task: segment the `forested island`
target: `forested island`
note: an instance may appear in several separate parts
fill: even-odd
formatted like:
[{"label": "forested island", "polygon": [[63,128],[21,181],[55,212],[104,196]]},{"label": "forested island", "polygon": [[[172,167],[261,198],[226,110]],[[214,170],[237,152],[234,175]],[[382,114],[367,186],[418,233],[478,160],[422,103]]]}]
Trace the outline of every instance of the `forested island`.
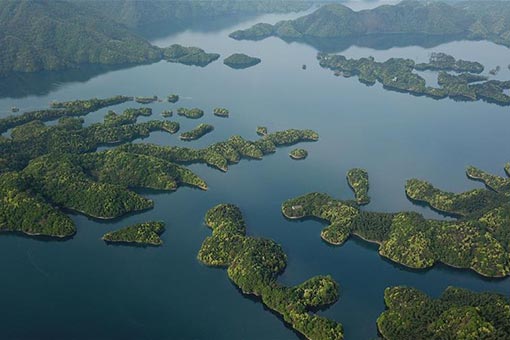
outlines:
[{"label": "forested island", "polygon": [[389,340],[412,339],[510,339],[510,299],[496,293],[477,293],[454,287],[448,287],[439,298],[434,300],[415,288],[398,286],[385,289],[384,298],[387,309],[377,320],[378,329],[383,339]]},{"label": "forested island", "polygon": [[177,113],[179,116],[183,116],[187,118],[194,119],[198,119],[204,116],[204,111],[198,108],[192,108],[190,109],[181,107],[177,109]]},{"label": "forested island", "polygon": [[171,110],[165,110],[161,112],[161,115],[166,118],[172,117],[173,115],[173,111]]},{"label": "forested island", "polygon": [[291,145],[303,142],[312,142],[318,140],[318,134],[312,130],[304,130],[288,129],[290,130],[279,131],[269,134],[255,141],[250,141],[245,139],[240,136],[232,136],[226,141],[215,143],[203,149],[196,149],[172,146],[161,146],[153,144],[128,144],[120,146],[118,149],[138,154],[155,156],[171,162],[184,164],[195,163],[204,163],[212,167],[223,171],[227,171],[229,165],[238,163],[242,158],[253,159],[262,159],[264,155],[267,155],[275,152],[278,146]]},{"label": "forested island", "polygon": [[330,276],[316,276],[298,285],[289,287],[278,283],[277,278],[285,269],[287,262],[287,257],[280,245],[269,239],[247,236],[245,223],[240,209],[233,204],[221,204],[207,211],[204,222],[212,229],[212,236],[207,237],[199,250],[198,259],[206,265],[217,267],[226,267],[228,276],[232,281],[243,293],[257,296],[267,308],[281,316],[285,322],[308,339],[343,339],[343,329],[341,324],[313,313],[316,309],[334,304],[339,299],[339,286]]},{"label": "forested island", "polygon": [[179,95],[175,94],[171,94],[167,96],[167,101],[171,103],[176,103],[179,99]]},{"label": "forested island", "polygon": [[153,96],[149,97],[135,97],[135,102],[143,104],[149,104],[158,101],[158,97],[156,96]]},{"label": "forested island", "polygon": [[297,160],[305,159],[308,155],[308,154],[307,150],[299,148],[297,148],[290,151],[289,155],[292,159]]},{"label": "forested island", "polygon": [[258,126],[256,130],[256,133],[260,136],[264,136],[268,134],[268,130],[267,127],[263,126]]},{"label": "forested island", "polygon": [[158,246],[163,243],[160,236],[164,231],[165,222],[161,222],[151,221],[128,226],[115,231],[109,232],[103,235],[102,239],[107,243],[136,244]]},{"label": "forested island", "polygon": [[0,77],[13,72],[32,72],[44,70],[58,70],[76,68],[89,64],[104,65],[120,65],[152,63],[163,59],[188,64],[202,66],[216,59],[219,55],[206,53],[196,48],[161,48],[153,45],[139,33],[148,26],[165,22],[180,23],[185,27],[190,24],[190,19],[217,17],[235,12],[239,15],[300,10],[310,7],[310,2],[292,1],[264,0],[243,2],[239,1],[191,1],[103,1],[99,2],[77,1],[39,1],[21,0],[0,2],[1,19],[0,24],[0,47]]},{"label": "forested island", "polygon": [[203,67],[216,60],[221,56],[216,53],[206,53],[203,49],[196,47],[186,47],[176,44],[174,44],[169,47],[162,49],[162,58],[167,61],[172,62]]},{"label": "forested island", "polygon": [[234,69],[243,69],[251,67],[256,65],[260,63],[261,59],[256,57],[252,57],[245,54],[239,53],[235,53],[224,59],[223,63],[228,66]]},{"label": "forested island", "polygon": [[452,56],[444,53],[438,52],[433,52],[431,55],[428,63],[420,63],[415,65],[414,68],[417,70],[433,70],[438,71],[438,70],[459,72],[480,73],[484,71],[484,66],[477,62],[461,60],[457,60]]},{"label": "forested island", "polygon": [[[151,120],[139,123],[137,119],[141,116],[151,116],[151,108],[127,108],[121,115],[111,110],[106,113],[103,122],[84,126],[82,118],[77,117],[112,105],[116,105],[134,99],[126,96],[117,96],[112,98],[53,102],[50,109],[25,113],[0,119],[0,132],[11,129],[9,137],[0,136],[0,230],[21,232],[26,234],[56,237],[70,237],[76,232],[73,221],[60,209],[69,209],[98,219],[112,219],[128,213],[152,208],[153,202],[132,190],[138,188],[172,191],[184,184],[206,190],[207,183],[184,166],[193,163],[205,163],[222,170],[226,171],[229,164],[237,163],[242,157],[260,159],[266,154],[275,152],[277,146],[317,140],[318,134],[310,130],[289,130],[276,132],[256,141],[248,141],[239,136],[234,136],[226,141],[213,144],[203,149],[158,146],[151,144],[128,144],[133,140],[149,136],[152,131],[162,131],[173,134],[179,130],[179,124],[171,121]],[[117,146],[105,151],[97,151],[98,146]],[[46,125],[43,121],[57,120],[56,124]]]},{"label": "forested island", "polygon": [[368,194],[369,184],[368,172],[364,169],[359,168],[355,168],[349,170],[347,174],[347,180],[349,185],[354,192],[355,193],[355,197],[357,204],[362,205],[368,204],[370,202],[370,198]]},{"label": "forested island", "polygon": [[193,129],[189,131],[181,133],[180,138],[180,139],[185,140],[195,140],[200,138],[206,134],[213,131],[214,127],[211,125],[202,123]]},{"label": "forested island", "polygon": [[248,29],[232,32],[229,36],[235,39],[259,40],[272,36],[276,36],[288,41],[295,40],[309,42],[320,39],[341,39],[345,40],[373,36],[398,36],[404,38],[410,36],[440,37],[445,40],[480,40],[484,39],[510,47],[510,27],[508,23],[510,18],[510,4],[503,1],[483,2],[485,1],[439,2],[403,1],[394,5],[384,5],[371,9],[355,11],[344,5],[336,3],[323,5],[312,13],[293,20],[281,21],[273,25],[262,23],[257,24]]},{"label": "forested island", "polygon": [[216,116],[221,117],[225,117],[223,118],[229,117],[229,110],[225,108],[220,108],[218,107],[213,109],[213,114]]},{"label": "forested island", "polygon": [[315,217],[331,223],[321,232],[321,236],[326,242],[337,245],[343,244],[350,235],[356,235],[365,240],[379,244],[379,254],[410,268],[428,268],[439,262],[458,268],[469,268],[484,276],[491,277],[503,277],[510,274],[510,232],[507,227],[510,221],[510,205],[508,201],[510,180],[491,175],[470,167],[467,172],[489,184],[491,189],[476,189],[465,193],[457,194],[443,192],[422,181],[414,179],[407,182],[406,193],[412,199],[427,203],[434,208],[458,217],[456,220],[440,220],[426,219],[420,214],[413,212],[381,213],[361,210],[356,202],[337,200],[326,194],[310,193],[287,201],[282,204],[282,211],[285,216],[292,219],[310,217]]},{"label": "forested island", "polygon": [[425,79],[418,74],[413,72],[416,69],[433,68],[452,71],[458,71],[460,67],[467,69],[473,69],[477,72],[477,66],[465,66],[477,63],[460,60],[455,60],[454,62],[438,64],[437,59],[433,56],[428,64],[416,64],[412,59],[392,58],[382,62],[377,62],[373,57],[356,59],[348,59],[344,56],[319,53],[317,57],[322,67],[333,70],[337,74],[346,77],[357,76],[359,81],[368,85],[372,85],[378,82],[382,84],[384,88],[389,90],[440,99],[448,97],[460,101],[473,101],[482,100],[500,105],[510,105],[510,96],[504,92],[510,88],[510,81],[488,80],[485,76],[469,73],[451,74],[441,71],[438,76],[439,87],[427,86]]},{"label": "forested island", "polygon": [[133,97],[119,95],[113,97],[102,99],[95,98],[87,100],[78,100],[67,102],[51,102],[51,109],[25,112],[23,114],[13,115],[0,119],[0,133],[3,133],[12,128],[35,120],[44,122],[64,117],[82,116],[106,107],[124,103],[133,100]]}]

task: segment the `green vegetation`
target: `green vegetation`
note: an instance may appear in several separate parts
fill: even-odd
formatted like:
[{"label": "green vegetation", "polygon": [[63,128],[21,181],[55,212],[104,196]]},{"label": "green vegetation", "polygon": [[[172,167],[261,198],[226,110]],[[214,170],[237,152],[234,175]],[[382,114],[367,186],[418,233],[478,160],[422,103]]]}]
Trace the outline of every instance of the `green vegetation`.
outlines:
[{"label": "green vegetation", "polygon": [[372,85],[379,81],[385,89],[417,95],[422,95],[437,99],[449,97],[455,100],[464,101],[472,101],[481,100],[502,105],[510,105],[510,97],[503,92],[510,88],[510,81],[487,80],[484,76],[474,74],[464,73],[457,75],[452,75],[441,71],[438,76],[439,88],[427,86],[424,78],[413,72],[417,65],[411,59],[391,58],[384,62],[377,62],[372,58],[348,59],[340,55],[332,55],[319,53],[318,58],[322,67],[331,69],[337,74],[341,74],[345,77],[358,76],[359,81],[368,85]]},{"label": "green vegetation", "polygon": [[165,224],[162,222],[157,222],[151,221],[128,226],[118,230],[104,234],[102,238],[105,242],[118,243],[134,243],[138,244],[158,246],[163,243],[160,236],[163,233]]},{"label": "green vegetation", "polygon": [[297,148],[292,150],[291,151],[289,154],[290,157],[295,160],[305,159],[308,155],[308,153],[305,149]]},{"label": "green vegetation", "polygon": [[191,130],[180,134],[180,139],[185,140],[195,140],[200,138],[206,134],[213,131],[214,127],[212,125],[203,123],[198,125],[198,126]]},{"label": "green vegetation", "polygon": [[58,156],[46,155],[31,161],[23,171],[34,181],[32,188],[38,192],[52,204],[74,210],[96,218],[114,218],[133,211],[144,210],[153,207],[153,202],[123,187],[114,184],[97,182],[91,179],[70,155],[62,155]]},{"label": "green vegetation", "polygon": [[256,133],[260,136],[266,136],[268,133],[268,131],[267,127],[263,126],[258,126],[256,130]]},{"label": "green vegetation", "polygon": [[428,63],[424,63],[416,64],[415,67],[416,70],[438,70],[449,71],[462,72],[479,73],[483,72],[484,68],[482,64],[476,62],[461,60],[456,60],[453,56],[443,53],[431,53],[430,59]]},{"label": "green vegetation", "polygon": [[187,118],[193,119],[197,119],[201,118],[204,114],[204,111],[200,109],[196,108],[189,109],[187,108],[179,108],[177,109],[177,113],[179,116],[183,116]]},{"label": "green vegetation", "polygon": [[225,108],[214,108],[213,110],[213,114],[220,117],[229,117],[229,110]]},{"label": "green vegetation", "polygon": [[240,136],[234,136],[225,141],[213,144],[203,149],[196,149],[171,146],[160,146],[152,144],[128,144],[120,146],[118,149],[131,153],[153,156],[170,162],[186,164],[193,163],[205,163],[222,171],[228,171],[228,164],[234,164],[239,162],[241,158],[260,159],[265,155],[276,152],[276,147],[286,145],[292,145],[301,142],[318,140],[318,134],[311,130],[298,130],[290,129],[269,134],[255,141],[249,141],[244,139]]},{"label": "green vegetation", "polygon": [[167,101],[171,103],[176,103],[179,99],[179,95],[173,94],[171,94],[167,96]]},{"label": "green vegetation", "polygon": [[347,174],[347,180],[349,185],[354,192],[357,204],[362,205],[368,204],[370,202],[370,198],[368,194],[369,184],[368,172],[365,169],[355,168],[349,170]]},{"label": "green vegetation", "polygon": [[54,120],[62,117],[81,116],[98,110],[102,108],[119,104],[132,100],[132,97],[120,96],[115,96],[110,98],[100,99],[95,98],[87,100],[78,100],[66,102],[53,102],[51,105],[52,109],[26,112],[19,115],[13,115],[0,119],[0,133],[6,132],[9,129],[35,120],[44,121]]},{"label": "green vegetation", "polygon": [[187,185],[207,190],[207,184],[190,170],[186,168],[150,155],[143,155],[125,152],[118,148],[106,151],[85,154],[80,158],[80,163],[84,171],[89,174],[95,180],[102,183],[109,183],[128,188],[146,188],[158,190],[175,190],[181,185]]},{"label": "green vegetation", "polygon": [[166,60],[170,62],[181,63],[187,65],[191,65],[203,67],[216,60],[221,56],[215,53],[206,53],[204,50],[197,47],[185,47],[180,45],[174,44],[169,47],[162,49],[163,57]]},{"label": "green vegetation", "polygon": [[238,39],[259,39],[274,35],[287,40],[311,38],[344,38],[374,34],[411,34],[434,35],[467,35],[469,27],[474,21],[464,10],[452,8],[452,6],[439,2],[426,3],[415,1],[405,1],[395,5],[383,5],[370,10],[364,10],[356,12],[341,4],[329,4],[321,7],[312,13],[293,20],[279,22],[274,25],[257,25],[247,30],[234,32],[231,36]]},{"label": "green vegetation", "polygon": [[237,40],[261,40],[271,36],[275,34],[275,29],[273,25],[265,23],[259,23],[247,29],[243,30],[238,30],[229,34],[229,38],[230,37]]},{"label": "green vegetation", "polygon": [[[111,110],[105,115],[104,122],[83,127],[83,119],[71,117],[106,106],[112,101],[94,100],[88,101],[77,101],[52,104],[54,110],[62,110],[56,117],[61,117],[57,124],[45,125],[41,120],[33,120],[13,128],[9,138],[0,138],[0,200],[2,204],[0,211],[0,230],[22,232],[27,234],[60,237],[69,237],[76,231],[73,222],[57,208],[64,208],[80,212],[89,216],[105,219],[118,217],[127,213],[152,208],[153,202],[132,191],[131,188],[147,188],[159,190],[175,190],[181,185],[188,185],[207,190],[207,184],[187,168],[153,156],[126,152],[117,148],[106,151],[97,152],[96,147],[128,142],[138,138],[148,136],[150,132],[158,130],[174,133],[180,128],[178,123],[167,121],[149,121],[141,123],[136,123],[138,116],[151,116],[151,108],[127,109],[120,115]],[[21,114],[23,121],[34,115]],[[48,120],[50,116],[35,115]],[[13,124],[11,118],[7,118],[8,123]]]},{"label": "green vegetation", "polygon": [[510,300],[504,296],[493,293],[476,293],[460,288],[448,287],[438,299],[432,299],[416,289],[402,286],[386,288],[384,297],[387,310],[381,314],[377,320],[378,329],[383,338],[388,340],[413,339],[504,339],[510,338]]},{"label": "green vegetation", "polygon": [[57,70],[75,68],[88,64],[115,65],[140,64],[156,62],[164,59],[174,62],[203,66],[217,59],[219,55],[205,52],[199,48],[174,45],[168,48],[161,48],[152,45],[140,35],[139,29],[143,30],[148,25],[167,22],[180,23],[184,28],[191,23],[190,19],[206,18],[228,14],[252,14],[279,11],[301,10],[310,7],[310,2],[268,0],[243,2],[235,1],[218,2],[214,1],[191,2],[187,1],[155,1],[148,3],[121,0],[112,2],[60,1],[42,2],[26,0],[0,2],[0,30],[3,34],[0,38],[0,75],[5,75],[11,72],[31,72],[45,70]]},{"label": "green vegetation", "polygon": [[292,20],[278,22],[274,25],[264,24],[257,24],[247,29],[234,32],[229,36],[235,39],[245,39],[258,40],[271,36],[277,36],[286,40],[299,40],[310,41],[314,39],[353,39],[372,36],[415,36],[442,37],[459,40],[480,40],[484,39],[510,47],[510,4],[504,1],[466,1],[455,3],[408,1],[403,1],[395,5],[384,5],[368,10],[354,11],[341,4],[328,4],[305,16]]},{"label": "green vegetation", "polygon": [[71,236],[75,233],[76,229],[71,219],[60,211],[48,203],[30,188],[30,179],[22,174],[11,172],[0,174],[0,231],[10,231],[21,232],[30,235],[35,235],[59,237],[67,237]]},{"label": "green vegetation", "polygon": [[166,118],[174,116],[173,115],[173,111],[171,110],[164,110],[161,114],[162,116]]},{"label": "green vegetation", "polygon": [[254,66],[260,63],[261,59],[254,57],[249,56],[245,54],[237,53],[235,53],[224,59],[223,63],[228,66],[234,69],[243,69]]},{"label": "green vegetation", "polygon": [[79,1],[80,4],[93,8],[109,19],[131,28],[135,28],[144,32],[146,27],[151,28],[154,24],[167,23],[177,24],[184,27],[191,22],[199,22],[205,19],[212,19],[223,18],[234,13],[241,16],[252,15],[257,15],[263,13],[285,13],[293,11],[300,11],[305,10],[311,7],[312,3],[307,1],[281,0],[233,1],[223,1],[219,2],[215,0],[191,1],[184,0],[172,1],[152,1],[148,2],[142,1],[121,0],[92,3]]},{"label": "green vegetation", "polygon": [[[126,109],[121,115],[111,110],[106,113],[103,122],[84,127],[82,118],[74,117],[111,105],[124,102],[133,98],[119,96],[111,98],[52,103],[52,114],[26,113],[0,120],[0,126],[12,129],[9,137],[0,137],[0,230],[56,237],[67,237],[75,234],[75,227],[72,221],[58,209],[63,208],[76,211],[92,217],[104,219],[116,218],[125,214],[151,208],[154,203],[131,189],[138,188],[172,191],[184,184],[206,190],[208,185],[190,170],[183,166],[192,163],[206,163],[226,171],[229,164],[237,163],[242,158],[260,159],[266,154],[275,152],[277,146],[318,139],[318,135],[312,130],[290,130],[277,132],[255,141],[248,141],[239,136],[234,136],[223,142],[213,144],[203,149],[158,146],[150,144],[125,144],[136,139],[146,137],[153,131],[175,133],[180,129],[177,122],[153,120],[137,123],[138,117],[153,115],[150,108]],[[97,151],[98,147],[105,145],[115,146],[122,144],[106,151]],[[60,118],[55,124],[47,125],[41,120],[50,120]]]},{"label": "green vegetation", "polygon": [[302,218],[310,216],[326,220],[330,223],[321,233],[323,239],[332,244],[339,245],[345,242],[350,235],[356,235],[368,241],[378,243],[381,255],[406,266],[414,268],[425,268],[433,266],[437,262],[460,268],[470,268],[480,274],[489,277],[501,277],[510,275],[510,232],[507,227],[510,222],[510,206],[508,202],[509,190],[508,179],[498,178],[471,167],[467,170],[470,176],[484,181],[491,189],[477,189],[459,194],[444,192],[425,182],[414,179],[407,181],[406,192],[411,199],[427,203],[433,208],[458,217],[458,220],[440,220],[426,219],[420,214],[412,212],[383,213],[363,211],[354,202],[337,200],[325,194],[311,193],[283,202],[282,211],[287,218]]},{"label": "green vegetation", "polygon": [[0,139],[0,159],[4,160],[0,164],[0,172],[11,170],[20,170],[27,165],[30,160],[49,153],[82,153],[94,151],[101,145],[111,145],[128,142],[138,138],[147,137],[153,131],[165,131],[169,133],[176,133],[179,129],[179,124],[171,121],[159,121],[153,120],[141,123],[136,123],[136,118],[140,115],[147,115],[152,112],[149,108],[141,109],[126,109],[122,115],[118,115],[111,111],[105,117],[105,122],[93,124],[87,127],[82,126],[83,120],[71,117],[62,117],[56,125],[48,126],[37,120],[12,128],[11,138]]},{"label": "green vegetation", "polygon": [[161,50],[122,26],[103,17],[93,10],[80,5],[79,2],[59,1],[42,2],[36,1],[23,0],[19,1],[0,1],[0,31],[4,33],[0,38],[0,45],[3,47],[0,52],[0,76],[12,71],[31,72],[45,70],[55,70],[76,67],[83,64],[105,64],[109,65],[132,64],[139,64],[157,61],[161,59]]},{"label": "green vegetation", "polygon": [[209,210],[205,217],[205,222],[213,231],[212,235],[206,238],[198,254],[198,259],[206,265],[220,267],[227,267],[228,276],[237,287],[245,294],[250,294],[259,297],[267,308],[282,316],[283,320],[294,329],[309,339],[343,339],[343,330],[341,324],[313,313],[318,308],[330,305],[336,302],[339,296],[337,283],[329,276],[316,276],[299,285],[291,287],[283,286],[277,282],[278,275],[282,273],[286,266],[287,258],[281,247],[272,240],[246,236],[246,227],[240,209],[230,204],[221,204]]},{"label": "green vegetation", "polygon": [[135,100],[138,103],[145,104],[149,104],[157,101],[158,99],[158,97],[157,96],[153,96],[151,97],[135,97],[134,101]]}]

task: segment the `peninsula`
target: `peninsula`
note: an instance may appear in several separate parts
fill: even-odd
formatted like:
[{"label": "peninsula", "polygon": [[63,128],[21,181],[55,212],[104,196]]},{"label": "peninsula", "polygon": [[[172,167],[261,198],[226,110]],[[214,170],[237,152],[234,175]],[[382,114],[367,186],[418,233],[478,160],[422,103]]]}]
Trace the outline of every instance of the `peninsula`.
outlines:
[{"label": "peninsula", "polygon": [[[352,234],[365,240],[379,244],[380,255],[408,267],[415,268],[428,268],[439,262],[458,268],[469,268],[484,276],[491,277],[502,277],[510,275],[510,234],[505,226],[510,222],[510,207],[508,200],[510,178],[505,185],[493,186],[498,188],[496,192],[486,189],[476,189],[465,193],[457,194],[443,192],[422,181],[414,179],[406,183],[406,193],[412,199],[426,203],[438,210],[457,216],[458,220],[438,220],[426,219],[420,214],[412,212],[383,213],[360,210],[357,203],[350,201],[341,201],[320,193],[311,193],[283,202],[282,211],[285,216],[292,219],[310,217],[326,220],[331,224],[321,232],[321,236],[326,242],[336,245],[342,245]],[[476,174],[488,183],[503,183],[503,179],[482,172]]]},{"label": "peninsula", "polygon": [[199,250],[198,259],[207,266],[226,267],[228,276],[232,281],[244,294],[256,296],[267,308],[281,316],[292,328],[308,339],[343,339],[343,329],[341,324],[314,313],[318,308],[329,306],[339,299],[339,286],[330,276],[316,276],[296,286],[284,286],[277,282],[277,278],[285,269],[287,262],[287,257],[281,246],[269,239],[247,236],[245,223],[240,209],[232,204],[221,204],[207,211],[205,218],[206,225],[212,229],[212,236],[207,237]]},{"label": "peninsula", "polygon": [[151,222],[146,222],[133,225],[122,228],[121,229],[104,234],[102,238],[105,242],[110,243],[138,244],[145,245],[158,246],[163,243],[160,237],[164,230],[165,222],[157,222],[153,221]]},{"label": "peninsula", "polygon": [[369,184],[368,172],[364,169],[359,168],[355,168],[348,171],[347,176],[347,180],[349,185],[354,192],[357,204],[362,205],[368,204],[370,202],[370,198],[368,194]]},{"label": "peninsula", "polygon": [[193,129],[189,131],[181,133],[180,138],[180,139],[189,141],[198,139],[205,135],[206,134],[213,131],[214,127],[211,125],[202,123]]},{"label": "peninsula", "polygon": [[162,49],[162,58],[167,61],[181,64],[198,66],[203,67],[216,60],[221,56],[216,53],[206,53],[203,49],[196,47],[186,47],[176,44],[169,47]]}]

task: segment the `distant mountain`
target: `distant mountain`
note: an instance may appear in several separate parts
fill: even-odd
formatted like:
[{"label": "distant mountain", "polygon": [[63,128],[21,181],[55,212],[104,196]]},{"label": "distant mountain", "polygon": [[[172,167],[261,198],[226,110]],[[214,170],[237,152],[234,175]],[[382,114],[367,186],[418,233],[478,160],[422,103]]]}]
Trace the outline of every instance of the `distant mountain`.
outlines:
[{"label": "distant mountain", "polygon": [[120,0],[98,1],[68,0],[73,1],[100,11],[104,15],[117,22],[132,28],[141,28],[148,25],[167,22],[173,24],[180,23],[199,18],[211,18],[229,15],[240,15],[296,11],[305,10],[311,7],[312,1],[292,0],[173,0]]},{"label": "distant mountain", "polygon": [[83,7],[65,1],[45,0],[36,1],[22,0],[17,1],[5,0],[0,2],[0,69],[0,73],[6,73],[10,71],[25,71],[52,70],[75,67],[81,64],[118,64],[141,63],[160,59],[160,50],[122,26],[105,19],[96,13]]},{"label": "distant mountain", "polygon": [[457,5],[458,7],[466,12],[475,19],[474,24],[470,26],[469,30],[470,32],[469,37],[472,39],[485,39],[510,47],[510,1],[465,1]]},{"label": "distant mountain", "polygon": [[66,0],[0,0],[0,75],[4,76],[13,71],[28,72],[74,68],[87,64],[110,65],[137,64],[153,62],[165,58],[165,50],[152,45],[145,39],[137,34],[133,27],[139,27],[154,22],[166,20],[170,23],[176,20],[185,21],[191,17],[223,14],[227,12],[241,12],[288,11],[305,7],[305,2],[274,0],[248,1],[202,1],[122,0],[100,1]]},{"label": "distant mountain", "polygon": [[510,47],[510,2],[482,1],[478,2],[470,1],[453,4],[438,2],[414,1],[404,1],[396,5],[384,5],[370,10],[354,11],[342,4],[331,4],[323,6],[312,13],[294,20],[283,21],[274,25],[264,24],[257,24],[248,29],[234,32],[229,35],[235,39],[259,40],[269,36],[277,36],[284,39],[307,39],[311,38],[330,39],[349,38],[373,35],[391,35],[395,34],[441,36],[455,36],[468,39],[487,39]]}]

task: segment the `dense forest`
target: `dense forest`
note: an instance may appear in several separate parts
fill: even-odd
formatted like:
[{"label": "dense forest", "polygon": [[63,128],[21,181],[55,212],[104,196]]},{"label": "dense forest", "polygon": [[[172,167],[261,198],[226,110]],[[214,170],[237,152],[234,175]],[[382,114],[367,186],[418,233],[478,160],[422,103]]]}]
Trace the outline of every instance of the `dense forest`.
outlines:
[{"label": "dense forest", "polygon": [[206,134],[212,132],[214,129],[213,125],[201,123],[203,124],[200,124],[192,130],[181,133],[180,138],[180,139],[185,140],[195,140],[200,138]]},{"label": "dense forest", "polygon": [[[153,202],[132,190],[138,188],[172,191],[183,185],[207,190],[207,183],[185,166],[191,163],[206,163],[226,172],[228,164],[238,163],[241,158],[261,159],[265,154],[275,152],[276,146],[318,140],[317,132],[309,130],[289,130],[276,132],[254,141],[248,141],[239,136],[233,136],[226,141],[213,144],[203,149],[197,149],[137,143],[132,145],[128,142],[148,136],[154,131],[162,131],[174,135],[179,129],[179,123],[166,120],[146,120],[138,123],[138,118],[152,116],[152,110],[147,107],[125,109],[120,115],[111,109],[105,114],[103,122],[84,126],[82,116],[106,107],[131,101],[134,97],[116,96],[110,98],[53,102],[50,109],[22,113],[0,119],[0,131],[10,130],[10,137],[0,136],[0,217],[0,230],[19,231],[31,235],[66,237],[75,233],[74,223],[59,209],[64,208],[82,213],[88,216],[104,219],[116,218],[125,214],[151,208]],[[195,138],[203,132],[201,128],[188,133]],[[99,146],[110,146],[109,150],[97,151]],[[55,124],[45,124],[44,121],[58,120]],[[209,130],[209,126],[205,125],[205,131]]]},{"label": "dense forest", "polygon": [[355,201],[341,201],[320,193],[310,193],[287,201],[282,204],[282,213],[290,219],[313,217],[328,221],[329,225],[322,230],[321,237],[330,244],[341,245],[352,235],[356,235],[366,240],[379,243],[379,253],[383,256],[411,268],[428,268],[439,262],[459,268],[470,268],[482,275],[490,277],[501,277],[510,275],[510,207],[508,200],[510,180],[487,174],[475,168],[469,167],[467,173],[486,182],[492,189],[478,189],[459,194],[444,192],[423,181],[415,179],[409,180],[406,185],[406,193],[412,199],[424,202],[436,209],[458,216],[458,220],[440,220],[426,219],[420,214],[413,212],[379,213],[361,210]]},{"label": "dense forest", "polygon": [[305,159],[308,155],[308,151],[304,149],[300,148],[297,148],[290,151],[289,155],[292,159],[297,160]]},{"label": "dense forest", "polygon": [[151,221],[128,226],[115,231],[109,232],[103,235],[102,239],[108,243],[123,243],[130,244],[132,243],[137,244],[157,246],[161,245],[163,242],[159,236],[165,231],[164,225],[165,226],[164,222]]},{"label": "dense forest", "polygon": [[414,288],[404,287],[390,287],[385,290],[384,298],[387,309],[377,320],[378,329],[384,339],[390,340],[411,339],[421,340],[434,339],[510,339],[510,300],[504,296],[492,293],[476,293],[460,288],[448,287],[438,299],[432,299]]},{"label": "dense forest", "polygon": [[232,281],[243,293],[258,296],[268,308],[281,316],[294,329],[309,339],[343,339],[343,329],[341,324],[311,312],[318,308],[330,305],[336,302],[339,297],[339,286],[330,276],[316,276],[299,285],[288,287],[278,283],[277,278],[285,269],[287,262],[287,257],[280,245],[268,239],[246,236],[246,227],[240,208],[230,204],[221,204],[208,211],[205,217],[205,222],[213,231],[212,236],[207,237],[199,250],[198,259],[206,265],[220,267],[227,267],[227,274]]},{"label": "dense forest", "polygon": [[[201,18],[231,14],[252,14],[278,11],[285,12],[308,8],[310,3],[295,1],[264,0],[252,1],[139,1],[135,0],[101,1],[57,0],[53,1],[11,0],[0,1],[0,47],[0,76],[13,71],[28,72],[74,68],[87,64],[121,65],[150,63],[164,59],[175,61],[171,57],[172,50],[162,49],[152,45],[134,29],[151,23],[169,21],[186,23],[193,18]],[[219,55],[201,55],[201,59],[196,59],[200,55],[193,51],[193,58],[179,58],[183,63],[203,66],[219,57]]]},{"label": "dense forest", "polygon": [[224,59],[223,63],[228,66],[234,69],[243,69],[248,68],[252,66],[254,66],[260,63],[262,59],[255,57],[249,56],[245,54],[239,53],[235,53]]},{"label": "dense forest", "polygon": [[323,6],[312,13],[296,19],[278,22],[274,25],[264,24],[257,24],[247,29],[233,32],[230,36],[235,39],[245,39],[258,40],[271,36],[277,36],[287,40],[297,40],[315,38],[323,39],[340,38],[348,38],[372,35],[417,34],[421,35],[450,37],[456,39],[489,40],[499,44],[510,46],[510,3],[505,1],[466,1],[457,3],[436,1],[429,2],[409,0],[393,5],[383,5],[369,10],[354,11],[343,4],[329,4]]},{"label": "dense forest", "polygon": [[355,197],[357,204],[362,205],[370,203],[370,198],[368,194],[369,184],[368,172],[364,169],[358,168],[353,168],[348,171],[347,176],[347,180],[349,185],[354,192],[355,193]]},{"label": "dense forest", "polygon": [[[349,59],[341,55],[319,53],[318,58],[321,67],[333,70],[337,76],[349,77],[357,76],[359,81],[369,86],[373,85],[378,82],[382,84],[385,89],[400,92],[440,99],[448,97],[458,101],[475,101],[480,100],[501,105],[510,105],[510,96],[506,93],[510,86],[510,81],[490,80],[485,76],[477,74],[483,70],[483,66],[476,62],[461,60],[457,60],[451,56],[444,54],[432,54],[429,62],[417,64],[412,59],[391,58],[383,62],[378,62],[372,57],[356,59]],[[438,76],[439,87],[427,86],[425,79],[413,71],[426,69],[441,70]],[[465,72],[451,74],[444,71]]]}]

